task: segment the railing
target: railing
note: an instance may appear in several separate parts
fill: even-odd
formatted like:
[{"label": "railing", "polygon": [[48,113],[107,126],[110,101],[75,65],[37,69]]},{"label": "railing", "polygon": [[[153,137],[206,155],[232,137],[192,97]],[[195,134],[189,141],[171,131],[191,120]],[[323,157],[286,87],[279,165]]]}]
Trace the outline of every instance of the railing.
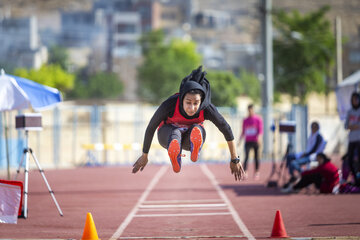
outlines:
[{"label": "railing", "polygon": [[[53,109],[42,112],[43,131],[39,132],[29,132],[29,145],[36,153],[43,167],[72,167],[95,163],[100,165],[107,164],[131,164],[139,157],[141,153],[144,134],[148,123],[157,107],[135,104],[129,104],[82,106],[63,103]],[[228,161],[229,155],[224,137],[210,121],[205,121],[205,127],[207,134],[204,149],[200,156],[200,161]],[[22,154],[24,133],[14,129],[15,116],[19,113],[14,111],[7,114],[8,118],[10,161],[12,168],[16,168]],[[278,111],[274,111],[273,115],[276,123],[283,119],[295,119],[299,123],[295,146],[301,142],[301,149],[307,137],[306,131],[308,123],[306,114],[297,114]],[[328,139],[334,136],[345,135],[339,133],[344,131],[338,118],[324,116],[319,119],[322,133],[330,146],[335,146],[331,142],[339,139]],[[247,115],[246,111],[241,112],[228,108],[218,108],[232,128],[236,141],[238,140],[241,129],[242,120]],[[167,152],[159,145],[155,132],[148,159],[153,163],[159,163],[168,162]],[[289,136],[285,134],[280,134],[275,127],[272,158],[280,158],[289,140]],[[2,118],[0,124],[0,169],[6,169],[6,162],[4,129]],[[243,147],[237,150],[243,158]]]}]

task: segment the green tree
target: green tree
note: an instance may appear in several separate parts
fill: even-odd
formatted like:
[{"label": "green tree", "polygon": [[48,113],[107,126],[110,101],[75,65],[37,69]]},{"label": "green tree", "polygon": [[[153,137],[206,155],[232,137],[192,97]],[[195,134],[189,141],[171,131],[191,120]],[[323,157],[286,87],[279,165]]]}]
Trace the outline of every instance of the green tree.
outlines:
[{"label": "green tree", "polygon": [[297,98],[301,104],[305,104],[308,94],[312,92],[324,92],[326,89],[326,83],[325,79],[330,78],[335,56],[335,39],[331,30],[330,22],[325,18],[325,14],[329,11],[329,7],[323,7],[318,10],[302,15],[297,11],[292,11],[290,14],[283,11],[274,11],[274,25],[277,31],[277,36],[274,42],[274,77],[275,89],[277,92],[290,94],[293,98],[293,102]]},{"label": "green tree", "polygon": [[233,73],[225,71],[209,71],[206,77],[209,81],[211,86],[212,102],[213,103],[218,106],[223,106],[236,107],[236,97],[240,95],[243,91],[240,80],[236,77]]},{"label": "green tree", "polygon": [[145,56],[149,53],[151,49],[156,48],[158,49],[164,47],[164,45],[165,33],[160,29],[156,30],[154,30],[144,35],[140,38],[139,42],[142,47],[142,51],[144,56]]},{"label": "green tree", "polygon": [[49,58],[48,63],[51,64],[55,64],[60,65],[61,68],[65,70],[67,70],[67,68],[69,64],[69,55],[66,49],[66,48],[59,46],[55,45],[49,48]]},{"label": "green tree", "polygon": [[38,70],[34,69],[18,68],[14,70],[14,74],[18,76],[32,80],[41,84],[56,88],[62,91],[67,91],[72,89],[74,85],[74,81],[75,77],[73,74],[68,73],[62,69],[59,65],[44,65]]},{"label": "green tree", "polygon": [[244,69],[241,69],[240,78],[240,82],[242,86],[242,90],[241,94],[249,97],[255,102],[259,102],[261,97],[261,85],[259,80],[254,73],[249,72]]},{"label": "green tree", "polygon": [[196,46],[194,42],[190,41],[184,41],[177,39],[173,39],[166,45],[164,41],[164,35],[162,31],[154,31],[143,36],[140,41],[143,49],[144,61],[138,70],[138,77],[140,85],[139,92],[143,98],[152,103],[159,103],[171,95],[179,91],[179,87],[182,79],[201,64],[201,56],[196,51]]},{"label": "green tree", "polygon": [[119,97],[123,91],[123,83],[119,80],[118,75],[114,73],[104,72],[96,72],[95,74],[87,75],[84,69],[77,74],[74,90],[69,93],[69,97],[76,99],[88,99],[92,98],[97,99],[111,99]]}]

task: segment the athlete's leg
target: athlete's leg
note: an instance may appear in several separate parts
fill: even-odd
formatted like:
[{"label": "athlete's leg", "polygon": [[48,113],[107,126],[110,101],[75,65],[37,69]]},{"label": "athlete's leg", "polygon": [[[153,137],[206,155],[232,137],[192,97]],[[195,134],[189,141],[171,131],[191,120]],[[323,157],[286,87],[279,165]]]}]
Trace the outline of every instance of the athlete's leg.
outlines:
[{"label": "athlete's leg", "polygon": [[194,126],[191,131],[190,136],[190,144],[191,150],[190,148],[191,154],[191,160],[195,163],[198,159],[201,148],[203,144],[203,139],[202,135],[201,126]]},{"label": "athlete's leg", "polygon": [[260,171],[259,173],[260,162],[258,157],[258,153],[259,145],[257,142],[253,142],[254,155],[255,167],[255,171],[254,178],[255,180],[259,180],[260,178]]},{"label": "athlete's leg", "polygon": [[360,141],[356,141],[354,142],[349,142],[348,149],[348,162],[349,166],[354,178],[356,185],[360,186],[360,177],[356,177],[358,176],[359,169],[360,171],[359,167],[356,167],[356,159],[355,161],[356,155],[358,160],[357,162],[359,162],[360,156]]},{"label": "athlete's leg", "polygon": [[258,150],[259,146],[257,142],[254,142],[253,145],[254,152],[255,168],[255,172],[258,172],[259,170],[260,164],[258,156]]},{"label": "athlete's leg", "polygon": [[302,166],[309,163],[310,162],[310,158],[308,156],[304,156],[306,157],[295,159],[295,160],[291,162],[291,165],[290,163],[292,169],[296,170],[300,173],[304,172],[303,171]]},{"label": "athlete's leg", "polygon": [[206,133],[204,128],[200,125],[196,124],[189,128],[189,130],[184,133],[183,137],[182,148],[186,150],[191,151],[191,157],[190,157],[193,162],[195,162],[198,160],[199,154],[206,137]]},{"label": "athlete's leg", "polygon": [[299,190],[310,185],[310,184],[314,183],[316,187],[317,188],[319,189],[321,185],[322,180],[322,176],[318,173],[314,173],[316,174],[312,174],[304,175],[299,182],[295,185],[294,185],[293,189],[295,190]]},{"label": "athlete's leg", "polygon": [[250,142],[245,142],[245,155],[244,164],[243,168],[244,166],[244,170],[246,173],[248,160],[249,154],[249,153],[251,146]]},{"label": "athlete's leg", "polygon": [[168,150],[168,154],[170,158],[174,172],[180,172],[181,166],[181,132],[178,128],[168,124],[164,124],[158,131],[158,138],[160,145],[167,149]]}]

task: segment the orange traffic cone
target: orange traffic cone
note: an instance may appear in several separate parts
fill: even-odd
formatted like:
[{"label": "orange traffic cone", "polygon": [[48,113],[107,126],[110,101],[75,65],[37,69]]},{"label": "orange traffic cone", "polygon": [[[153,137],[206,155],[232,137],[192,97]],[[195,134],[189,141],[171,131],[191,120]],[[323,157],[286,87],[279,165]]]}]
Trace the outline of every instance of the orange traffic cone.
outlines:
[{"label": "orange traffic cone", "polygon": [[289,237],[286,232],[285,228],[280,211],[281,210],[277,210],[273,226],[272,232],[270,237],[273,238],[287,238]]},{"label": "orange traffic cone", "polygon": [[98,237],[96,228],[92,217],[91,213],[87,213],[87,215],[84,230],[83,235],[81,239],[82,240],[101,240]]}]

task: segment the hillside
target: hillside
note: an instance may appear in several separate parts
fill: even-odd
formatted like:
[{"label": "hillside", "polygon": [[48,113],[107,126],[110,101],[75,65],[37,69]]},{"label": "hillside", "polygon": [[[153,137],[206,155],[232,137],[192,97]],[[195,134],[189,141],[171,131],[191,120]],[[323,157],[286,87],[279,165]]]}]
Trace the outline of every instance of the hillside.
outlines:
[{"label": "hillside", "polygon": [[90,10],[92,6],[93,0],[60,0],[62,1],[56,0],[0,0],[0,10],[2,15],[17,17],[23,17],[32,15],[43,14],[53,12],[60,10],[65,10],[63,11],[72,10]]}]

